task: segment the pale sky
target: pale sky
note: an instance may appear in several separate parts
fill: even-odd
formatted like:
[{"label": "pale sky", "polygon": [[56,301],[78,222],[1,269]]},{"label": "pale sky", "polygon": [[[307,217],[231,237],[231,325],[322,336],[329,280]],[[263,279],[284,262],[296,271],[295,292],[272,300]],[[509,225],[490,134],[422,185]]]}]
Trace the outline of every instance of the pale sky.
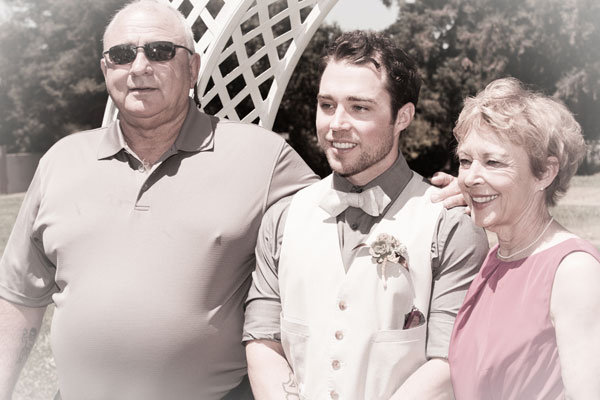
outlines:
[{"label": "pale sky", "polygon": [[6,1],[4,0],[0,0],[0,22],[2,22],[8,17]]},{"label": "pale sky", "polygon": [[[384,29],[396,20],[398,9],[398,4],[394,1],[392,6],[388,9],[378,0],[339,0],[326,18],[327,23],[337,22],[341,29],[345,31],[355,29],[369,29],[380,30]],[[0,0],[0,23],[7,17],[6,10],[6,0]]]},{"label": "pale sky", "polygon": [[391,7],[387,8],[378,0],[339,0],[324,20],[328,23],[337,22],[341,29],[345,31],[356,29],[366,29],[381,30],[386,28],[395,21],[398,13],[398,5],[395,0]]}]

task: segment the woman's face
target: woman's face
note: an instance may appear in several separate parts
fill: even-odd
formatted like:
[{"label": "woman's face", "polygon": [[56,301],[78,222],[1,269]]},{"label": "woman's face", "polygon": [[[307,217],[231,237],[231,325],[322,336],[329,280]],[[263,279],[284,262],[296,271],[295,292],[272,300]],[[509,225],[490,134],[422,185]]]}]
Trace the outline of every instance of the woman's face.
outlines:
[{"label": "woman's face", "polygon": [[500,229],[513,226],[520,222],[530,221],[532,216],[539,215],[540,207],[545,207],[544,192],[539,190],[545,187],[532,173],[527,152],[523,147],[497,136],[488,128],[473,130],[460,141],[457,152],[460,163],[458,181],[462,191],[471,210],[472,218],[476,224],[496,233]]}]

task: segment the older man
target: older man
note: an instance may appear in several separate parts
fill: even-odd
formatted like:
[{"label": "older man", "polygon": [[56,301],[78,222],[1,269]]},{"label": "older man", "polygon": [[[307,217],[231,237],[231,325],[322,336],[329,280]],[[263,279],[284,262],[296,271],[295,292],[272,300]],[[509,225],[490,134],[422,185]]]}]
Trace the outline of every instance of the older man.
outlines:
[{"label": "older man", "polygon": [[[145,0],[132,3],[120,11],[106,28],[101,66],[109,94],[119,110],[118,121],[107,127],[68,136],[50,149],[40,162],[0,264],[0,384],[0,398],[8,398],[39,328],[47,304],[55,303],[51,340],[63,399],[221,399],[238,386],[246,374],[246,362],[241,341],[243,317],[242,305],[250,284],[257,233],[262,216],[271,205],[317,179],[298,155],[280,137],[256,126],[224,121],[198,111],[188,95],[197,80],[200,58],[194,51],[193,36],[181,13],[157,1]],[[229,397],[245,398],[238,393]]]},{"label": "older man", "polygon": [[318,99],[316,126],[319,140],[334,174],[294,195],[289,206],[281,203],[270,209],[263,220],[257,246],[257,266],[246,312],[245,335],[250,380],[257,399],[301,398],[306,399],[424,399],[453,397],[447,360],[449,339],[455,317],[468,287],[488,251],[487,240],[483,231],[475,227],[461,209],[446,210],[439,204],[432,204],[429,197],[436,191],[422,177],[410,170],[399,150],[400,134],[413,121],[420,85],[415,63],[394,43],[382,35],[357,31],[344,34],[329,46],[324,57]]}]

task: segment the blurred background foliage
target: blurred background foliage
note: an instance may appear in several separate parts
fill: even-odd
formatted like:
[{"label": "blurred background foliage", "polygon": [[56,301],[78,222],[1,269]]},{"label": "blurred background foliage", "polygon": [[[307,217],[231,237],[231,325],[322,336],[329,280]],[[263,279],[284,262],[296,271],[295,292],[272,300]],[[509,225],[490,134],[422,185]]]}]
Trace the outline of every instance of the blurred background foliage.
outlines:
[{"label": "blurred background foliage", "polygon": [[[455,171],[452,129],[465,97],[474,94],[492,80],[506,76],[515,76],[538,90],[562,100],[576,116],[592,149],[588,162],[580,169],[581,173],[596,172],[600,167],[600,55],[600,1],[591,0],[370,0],[387,4],[398,1],[399,11],[396,21],[385,31],[401,44],[418,63],[424,80],[416,120],[402,136],[402,149],[412,167],[427,176],[438,170]],[[2,11],[0,22],[0,145],[6,145],[9,152],[43,152],[61,137],[76,131],[100,126],[107,96],[99,65],[103,29],[114,12],[126,2],[121,0],[0,0]],[[323,176],[330,171],[316,143],[314,128],[319,56],[325,44],[341,32],[337,25],[323,25],[317,32],[299,62],[282,101],[274,127],[275,132],[289,133],[289,141],[316,172]]]}]

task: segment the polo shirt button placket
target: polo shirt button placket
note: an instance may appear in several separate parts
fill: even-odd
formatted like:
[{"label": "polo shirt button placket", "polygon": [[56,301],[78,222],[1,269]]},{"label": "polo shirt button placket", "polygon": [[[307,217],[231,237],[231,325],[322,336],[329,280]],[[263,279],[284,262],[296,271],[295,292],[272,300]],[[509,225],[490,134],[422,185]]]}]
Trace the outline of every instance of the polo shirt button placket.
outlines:
[{"label": "polo shirt button placket", "polygon": [[150,186],[150,185],[147,181],[141,185],[140,191],[138,195],[138,198],[135,204],[135,210],[140,211],[149,211],[150,207],[148,202],[148,198],[146,194],[145,193],[149,190]]}]

